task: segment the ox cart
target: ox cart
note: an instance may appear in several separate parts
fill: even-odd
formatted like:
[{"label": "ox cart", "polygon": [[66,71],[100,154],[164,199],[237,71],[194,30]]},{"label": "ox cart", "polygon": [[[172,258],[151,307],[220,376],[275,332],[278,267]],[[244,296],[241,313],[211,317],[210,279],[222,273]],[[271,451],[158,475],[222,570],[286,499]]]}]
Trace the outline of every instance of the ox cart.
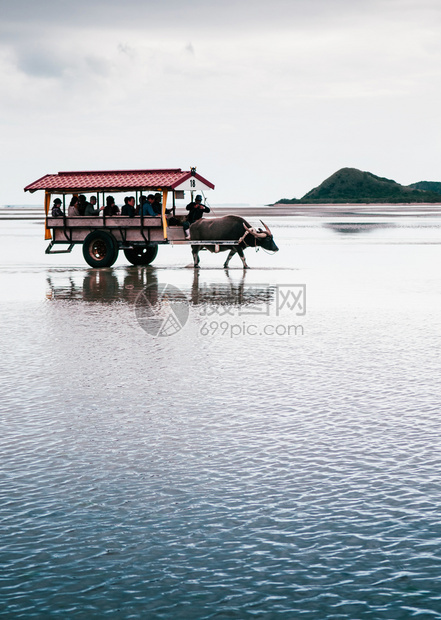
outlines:
[{"label": "ox cart", "polygon": [[[184,226],[186,215],[178,214],[176,201],[184,199],[186,191],[190,193],[192,203],[195,194],[214,189],[214,185],[196,172],[196,167],[186,171],[174,169],[83,172],[62,172],[46,175],[25,187],[25,191],[34,192],[43,189],[45,193],[45,239],[50,241],[45,253],[52,254],[70,252],[77,243],[82,245],[84,259],[93,268],[113,266],[121,249],[128,261],[134,265],[149,265],[156,257],[159,245],[174,244],[191,244],[195,268],[199,266],[199,250],[205,248],[212,252],[231,250],[223,266],[228,268],[229,260],[238,252],[244,267],[248,268],[242,251],[247,247],[262,247],[270,251],[278,251],[269,229],[264,223],[265,230],[253,228],[242,217],[231,215],[213,220],[198,220],[190,226],[190,238],[185,237]],[[141,206],[139,215],[106,215],[106,211],[100,208],[111,194],[132,194],[136,204],[142,203],[142,198],[149,192],[156,192],[160,198],[161,212],[155,217],[144,214]],[[88,194],[96,197],[95,215],[69,215],[66,199]],[[55,197],[60,206],[56,218],[51,210],[51,201]]]},{"label": "ox cart", "polygon": [[[135,265],[148,265],[155,259],[159,245],[178,243],[188,244],[182,224],[186,216],[176,214],[176,201],[184,198],[184,192],[190,192],[192,201],[194,193],[214,189],[214,185],[205,179],[193,168],[189,171],[173,169],[72,172],[60,172],[56,174],[48,174],[25,187],[25,191],[34,192],[42,189],[45,193],[44,203],[45,215],[45,239],[50,241],[45,253],[52,254],[70,252],[77,243],[83,245],[83,257],[91,267],[109,267],[113,265],[121,249],[129,262]],[[149,192],[161,193],[162,211],[158,217],[144,216],[142,212],[135,217],[119,216],[106,216],[102,210],[100,216],[79,216],[69,217],[68,212],[68,201],[71,197],[83,194],[96,196],[98,211],[105,202],[106,196],[123,193],[135,195],[136,204]],[[56,218],[51,215],[52,199],[60,197],[62,215]]]}]

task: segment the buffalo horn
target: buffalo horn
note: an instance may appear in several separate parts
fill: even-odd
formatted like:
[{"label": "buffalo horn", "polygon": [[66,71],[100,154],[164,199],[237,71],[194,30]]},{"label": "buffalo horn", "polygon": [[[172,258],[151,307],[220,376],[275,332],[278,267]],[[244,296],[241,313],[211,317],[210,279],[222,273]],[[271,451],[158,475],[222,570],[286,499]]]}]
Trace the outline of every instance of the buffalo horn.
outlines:
[{"label": "buffalo horn", "polygon": [[260,220],[265,229],[269,236],[272,236],[272,234],[270,230],[266,224],[261,220]]},{"label": "buffalo horn", "polygon": [[266,233],[262,231],[263,232],[260,232],[253,227],[248,228],[244,222],[244,227],[248,233],[252,234],[253,236],[257,238],[261,238],[266,237]]}]

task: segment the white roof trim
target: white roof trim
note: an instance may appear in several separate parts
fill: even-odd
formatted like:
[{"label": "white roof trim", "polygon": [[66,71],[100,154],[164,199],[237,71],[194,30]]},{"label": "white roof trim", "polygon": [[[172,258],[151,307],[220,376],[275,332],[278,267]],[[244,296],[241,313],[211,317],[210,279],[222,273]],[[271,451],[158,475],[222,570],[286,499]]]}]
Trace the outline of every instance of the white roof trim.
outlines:
[{"label": "white roof trim", "polygon": [[207,190],[211,190],[212,188],[198,179],[197,177],[192,176],[185,181],[179,185],[175,186],[174,190],[194,191]]}]

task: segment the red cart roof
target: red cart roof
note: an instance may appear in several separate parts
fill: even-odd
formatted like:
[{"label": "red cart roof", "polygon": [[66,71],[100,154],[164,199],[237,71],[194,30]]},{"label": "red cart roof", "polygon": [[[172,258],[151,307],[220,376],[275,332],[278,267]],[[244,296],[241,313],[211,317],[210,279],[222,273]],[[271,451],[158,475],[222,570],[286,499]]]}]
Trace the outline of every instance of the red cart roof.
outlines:
[{"label": "red cart roof", "polygon": [[194,189],[214,189],[214,185],[195,172],[178,169],[155,169],[151,170],[130,170],[63,172],[56,174],[48,174],[25,187],[24,191],[34,192],[38,190],[45,190],[51,193],[84,193],[100,191],[126,191],[147,190],[154,191],[176,189],[192,178],[196,181]]}]

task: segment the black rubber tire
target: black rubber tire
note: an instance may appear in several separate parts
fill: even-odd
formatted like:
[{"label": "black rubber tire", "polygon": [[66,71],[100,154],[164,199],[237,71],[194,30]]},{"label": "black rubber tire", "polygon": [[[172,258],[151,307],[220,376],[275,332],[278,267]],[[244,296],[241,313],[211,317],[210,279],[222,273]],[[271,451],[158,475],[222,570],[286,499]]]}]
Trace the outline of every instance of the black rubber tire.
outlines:
[{"label": "black rubber tire", "polygon": [[147,265],[151,264],[156,257],[158,252],[158,245],[151,245],[149,246],[141,246],[133,248],[128,249],[124,249],[124,253],[128,261],[133,265]]},{"label": "black rubber tire", "polygon": [[113,236],[109,232],[95,230],[88,234],[83,243],[83,257],[90,266],[94,268],[109,267],[113,265],[117,259],[119,250],[117,242]]}]

